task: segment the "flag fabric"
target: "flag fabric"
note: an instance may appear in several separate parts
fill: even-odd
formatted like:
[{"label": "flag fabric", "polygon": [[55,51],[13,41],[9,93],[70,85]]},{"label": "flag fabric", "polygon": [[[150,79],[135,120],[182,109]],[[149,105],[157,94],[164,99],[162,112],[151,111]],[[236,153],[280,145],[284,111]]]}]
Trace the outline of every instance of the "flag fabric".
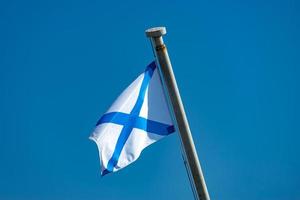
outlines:
[{"label": "flag fabric", "polygon": [[136,160],[140,155],[143,149],[155,142],[174,132],[175,130],[171,118],[167,102],[164,95],[162,83],[158,68],[156,67],[156,63],[152,62],[147,67],[145,71],[133,82],[126,88],[109,109],[98,121],[95,129],[90,137],[97,145],[99,152],[102,176],[125,167]]}]

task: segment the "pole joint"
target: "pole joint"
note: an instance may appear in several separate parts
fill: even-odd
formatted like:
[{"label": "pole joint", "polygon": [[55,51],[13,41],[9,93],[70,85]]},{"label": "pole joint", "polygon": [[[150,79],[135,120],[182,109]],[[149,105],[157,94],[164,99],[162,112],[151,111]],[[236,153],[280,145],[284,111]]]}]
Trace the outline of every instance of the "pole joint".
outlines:
[{"label": "pole joint", "polygon": [[155,47],[156,49],[156,51],[162,51],[166,49],[166,45],[162,44],[163,45],[159,45]]}]

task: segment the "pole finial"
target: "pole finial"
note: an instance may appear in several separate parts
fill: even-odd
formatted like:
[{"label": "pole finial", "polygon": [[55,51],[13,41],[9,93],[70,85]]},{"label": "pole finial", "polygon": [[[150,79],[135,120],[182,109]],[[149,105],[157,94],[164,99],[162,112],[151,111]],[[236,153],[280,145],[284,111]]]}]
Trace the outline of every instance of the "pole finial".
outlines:
[{"label": "pole finial", "polygon": [[152,27],[154,28],[150,28],[145,31],[147,37],[160,37],[166,34],[166,28],[164,27]]}]

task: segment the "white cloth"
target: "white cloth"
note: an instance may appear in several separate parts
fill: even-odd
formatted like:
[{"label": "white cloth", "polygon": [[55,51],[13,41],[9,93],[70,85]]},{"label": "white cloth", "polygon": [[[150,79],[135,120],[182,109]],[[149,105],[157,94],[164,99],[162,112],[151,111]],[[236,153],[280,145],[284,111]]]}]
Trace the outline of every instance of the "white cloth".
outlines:
[{"label": "white cloth", "polygon": [[112,172],[114,172],[128,165],[136,160],[144,148],[166,136],[174,132],[174,127],[171,119],[170,114],[164,94],[159,72],[154,61],[148,65],[144,73],[140,75],[137,79],[126,88],[109,109],[99,120],[94,131],[89,138],[96,142],[99,152],[101,167],[101,171],[102,175]]}]

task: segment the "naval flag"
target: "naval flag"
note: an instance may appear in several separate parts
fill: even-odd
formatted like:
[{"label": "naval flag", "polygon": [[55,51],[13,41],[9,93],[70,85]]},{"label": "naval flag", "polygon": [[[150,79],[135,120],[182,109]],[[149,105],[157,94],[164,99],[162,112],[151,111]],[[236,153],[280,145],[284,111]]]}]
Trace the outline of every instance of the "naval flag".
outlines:
[{"label": "naval flag", "polygon": [[125,167],[136,160],[140,155],[143,149],[155,142],[174,132],[175,131],[164,94],[160,74],[155,62],[151,62],[147,67],[145,71],[132,83],[126,88],[109,109],[98,121],[95,129],[90,137],[97,145],[99,152],[101,167],[101,172],[102,176],[109,173],[114,172]]}]

